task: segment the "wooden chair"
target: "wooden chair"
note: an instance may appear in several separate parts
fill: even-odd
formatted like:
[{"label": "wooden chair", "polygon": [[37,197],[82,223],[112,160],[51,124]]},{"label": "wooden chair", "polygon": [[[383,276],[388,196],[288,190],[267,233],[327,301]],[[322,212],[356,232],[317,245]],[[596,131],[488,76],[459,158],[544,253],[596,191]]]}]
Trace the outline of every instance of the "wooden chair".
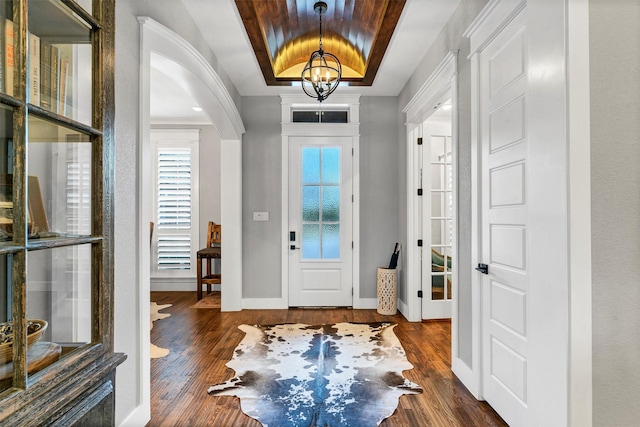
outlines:
[{"label": "wooden chair", "polygon": [[[202,297],[202,285],[207,284],[207,293],[211,293],[211,284],[221,284],[221,273],[215,273],[215,259],[221,259],[221,225],[211,221],[208,223],[207,238],[207,246],[197,252],[197,298],[199,301]],[[202,260],[205,259],[206,267],[206,272],[204,277],[202,273]],[[214,262],[214,268],[211,267]]]}]

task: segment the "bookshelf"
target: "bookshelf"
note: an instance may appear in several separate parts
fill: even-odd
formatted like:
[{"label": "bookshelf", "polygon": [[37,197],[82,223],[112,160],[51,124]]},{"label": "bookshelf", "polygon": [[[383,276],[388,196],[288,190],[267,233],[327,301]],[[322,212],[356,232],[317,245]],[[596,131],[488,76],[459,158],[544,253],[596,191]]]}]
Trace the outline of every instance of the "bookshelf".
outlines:
[{"label": "bookshelf", "polygon": [[113,133],[114,99],[113,66],[115,0],[0,0],[0,425],[114,425],[114,370],[127,356],[113,352]]}]

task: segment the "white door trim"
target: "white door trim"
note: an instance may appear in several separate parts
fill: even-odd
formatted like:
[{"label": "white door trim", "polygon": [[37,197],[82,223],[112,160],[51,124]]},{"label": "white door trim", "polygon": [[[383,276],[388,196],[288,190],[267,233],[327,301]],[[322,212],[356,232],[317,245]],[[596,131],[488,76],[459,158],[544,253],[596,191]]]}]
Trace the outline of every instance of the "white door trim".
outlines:
[{"label": "white door trim", "polygon": [[[417,161],[415,154],[415,141],[411,134],[416,128],[421,128],[422,124],[433,112],[435,107],[447,92],[451,92],[452,112],[452,146],[457,148],[458,128],[457,101],[457,52],[449,52],[417,92],[402,110],[406,114],[407,156],[407,231],[406,268],[405,279],[408,301],[404,302],[400,301],[399,309],[409,321],[422,321],[421,302],[417,295],[420,289],[421,277],[420,262],[415,242],[416,236],[417,206],[415,192],[417,185],[415,181],[414,165]],[[452,313],[452,345],[455,345],[452,355],[458,354],[457,347],[457,308],[454,301]],[[457,182],[457,161],[454,160],[454,182]],[[454,223],[457,224],[457,200],[454,204]],[[453,300],[457,302],[457,287],[453,286]],[[457,264],[455,262],[453,274],[457,278]],[[459,358],[452,356],[452,364]],[[456,252],[453,259],[459,259]],[[458,234],[454,232],[454,240]]]},{"label": "white door trim", "polygon": [[[281,298],[268,303],[276,308],[287,308],[289,301],[289,244],[288,237],[289,217],[288,213],[289,209],[288,184],[289,176],[289,138],[296,136],[346,136],[351,137],[353,142],[352,177],[354,199],[352,213],[353,217],[352,232],[354,244],[352,273],[353,277],[353,309],[372,308],[369,299],[360,299],[360,252],[359,248],[360,238],[359,230],[360,226],[359,143],[359,101],[360,95],[342,94],[334,94],[328,101],[321,104],[310,100],[305,94],[300,95],[281,95],[282,115],[281,179],[282,215],[281,227],[282,231]],[[292,123],[291,112],[294,107],[320,107],[324,110],[329,109],[333,106],[343,108],[348,105],[349,111],[349,124],[318,124]]]}]

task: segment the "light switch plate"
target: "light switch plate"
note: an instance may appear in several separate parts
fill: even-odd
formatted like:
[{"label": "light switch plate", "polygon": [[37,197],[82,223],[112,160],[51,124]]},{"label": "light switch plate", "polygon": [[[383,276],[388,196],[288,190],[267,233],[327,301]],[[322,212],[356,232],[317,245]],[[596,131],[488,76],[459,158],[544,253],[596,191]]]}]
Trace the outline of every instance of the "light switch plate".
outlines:
[{"label": "light switch plate", "polygon": [[256,221],[268,221],[269,219],[269,212],[253,212],[253,220]]}]

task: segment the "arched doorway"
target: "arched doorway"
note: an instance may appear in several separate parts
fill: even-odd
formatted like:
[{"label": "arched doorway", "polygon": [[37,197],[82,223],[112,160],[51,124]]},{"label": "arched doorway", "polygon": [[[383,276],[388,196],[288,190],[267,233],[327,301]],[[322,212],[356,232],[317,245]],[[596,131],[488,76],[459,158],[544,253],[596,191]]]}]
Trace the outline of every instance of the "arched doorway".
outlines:
[{"label": "arched doorway", "polygon": [[[150,141],[150,70],[152,53],[166,58],[176,65],[175,73],[182,73],[181,79],[185,84],[185,90],[189,90],[210,119],[220,138],[221,185],[221,222],[225,228],[224,256],[221,263],[224,276],[221,311],[236,311],[242,309],[242,152],[241,145],[242,135],[245,131],[238,110],[218,74],[198,51],[179,35],[148,17],[139,17],[140,29],[140,103],[138,136],[139,140],[138,219],[138,250],[140,266],[150,266],[149,229],[151,203],[148,189],[151,176]],[[149,356],[149,297],[150,287],[149,268],[140,267],[138,271],[138,293],[140,320],[139,364],[141,373],[142,401],[140,406],[149,408],[150,361]]]}]

